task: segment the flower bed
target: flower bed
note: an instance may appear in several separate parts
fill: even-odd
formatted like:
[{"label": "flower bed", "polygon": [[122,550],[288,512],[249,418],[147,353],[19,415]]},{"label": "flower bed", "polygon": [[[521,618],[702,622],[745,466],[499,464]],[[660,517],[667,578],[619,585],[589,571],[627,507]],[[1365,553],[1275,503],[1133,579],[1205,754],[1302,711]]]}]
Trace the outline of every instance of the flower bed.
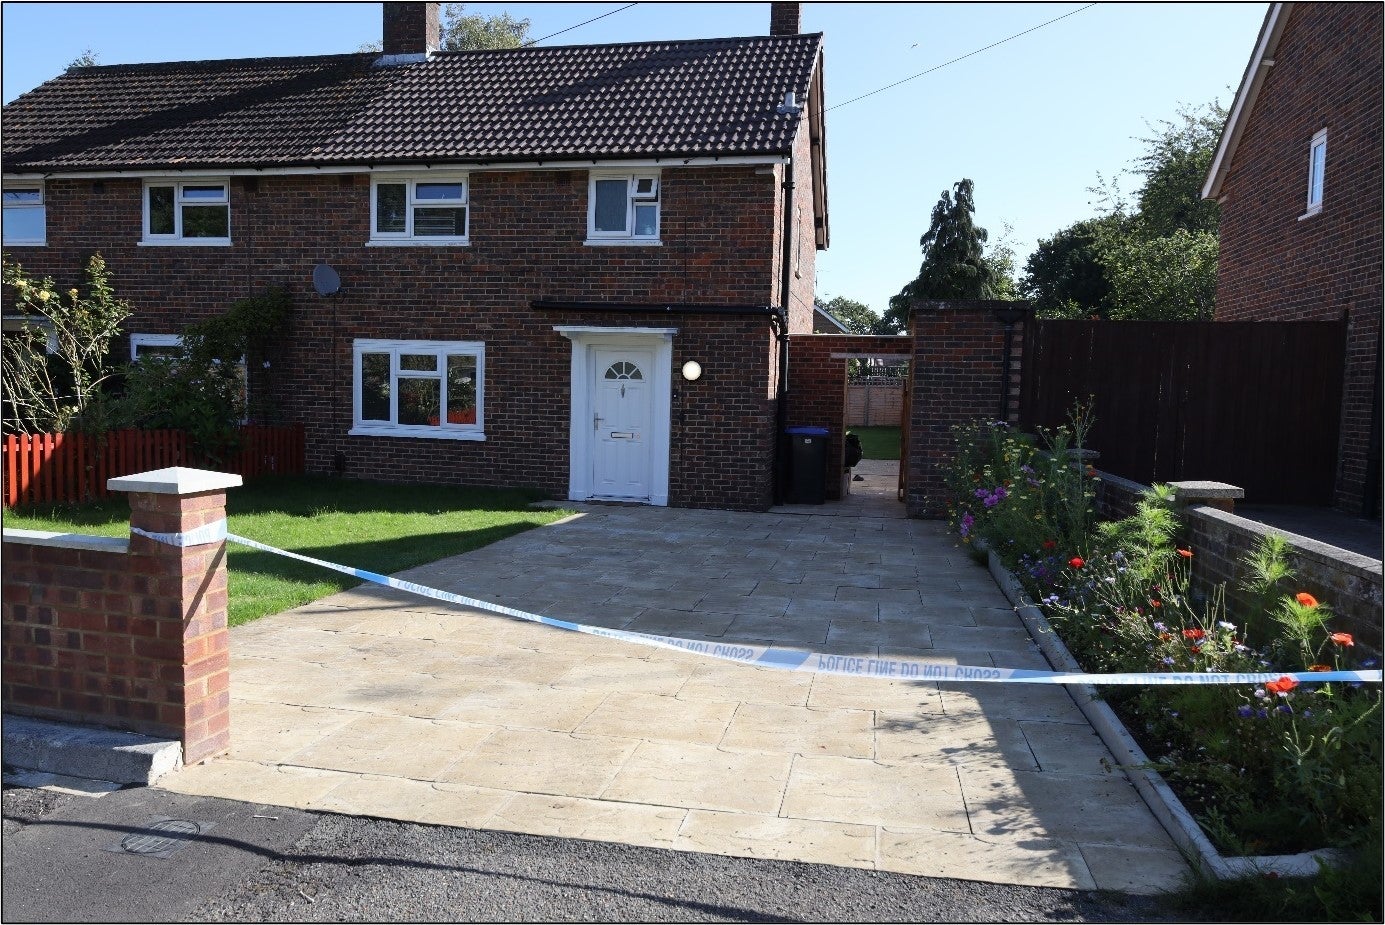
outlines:
[{"label": "flower bed", "polygon": [[[1086,672],[1305,672],[1367,666],[1349,634],[1332,631],[1330,606],[1294,589],[1281,542],[1271,537],[1249,559],[1251,577],[1244,589],[1256,604],[1244,612],[1228,614],[1222,590],[1202,598],[1190,592],[1190,568],[1197,551],[1177,541],[1180,526],[1168,491],[1155,486],[1126,521],[1097,523],[1090,509],[1095,475],[1068,452],[1081,446],[1086,424],[1079,413],[1072,426],[1034,439],[1013,434],[1002,424],[979,424],[957,429],[958,454],[948,476],[955,502],[950,517],[965,542],[982,540],[1038,608],[1028,616],[1047,620]],[[1317,849],[1347,849],[1380,837],[1381,705],[1377,686],[1299,683],[1286,679],[1261,686],[1105,687],[1100,695],[1138,744],[1131,760],[1157,771],[1220,852],[1231,855],[1292,855]]]}]

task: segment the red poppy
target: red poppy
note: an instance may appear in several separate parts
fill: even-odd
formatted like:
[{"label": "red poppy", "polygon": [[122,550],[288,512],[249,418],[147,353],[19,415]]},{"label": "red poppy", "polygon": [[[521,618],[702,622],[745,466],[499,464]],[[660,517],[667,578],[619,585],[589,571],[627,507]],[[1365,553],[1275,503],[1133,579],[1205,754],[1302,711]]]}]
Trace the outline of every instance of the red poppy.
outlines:
[{"label": "red poppy", "polygon": [[1305,592],[1300,592],[1295,597],[1298,603],[1304,607],[1313,608],[1319,606],[1319,603],[1315,597],[1309,593]]},{"label": "red poppy", "polygon": [[1178,555],[1184,558],[1193,558],[1193,553],[1191,549],[1175,549]]},{"label": "red poppy", "polygon": [[1158,608],[1162,606],[1161,602],[1157,600],[1150,600],[1151,607]]},{"label": "red poppy", "polygon": [[1200,628],[1182,629],[1183,638],[1191,640],[1199,641],[1205,638],[1206,634],[1204,630]]},{"label": "red poppy", "polygon": [[1197,654],[1201,652],[1201,646],[1197,645],[1192,645],[1189,650],[1192,653]]},{"label": "red poppy", "polygon": [[1055,549],[1057,545],[1056,541],[1050,539],[1043,541],[1042,546],[1045,550],[1050,550]]},{"label": "red poppy", "polygon": [[1298,686],[1298,682],[1289,676],[1284,676],[1274,681],[1266,682],[1265,687],[1266,691],[1276,694],[1287,693]]},{"label": "red poppy", "polygon": [[1081,569],[1085,564],[1085,560],[1080,557],[1074,557],[1069,561],[1069,565],[1074,569]]},{"label": "red poppy", "polygon": [[1336,644],[1349,647],[1354,645],[1354,641],[1353,637],[1350,633],[1339,632],[1330,634],[1329,639]]},{"label": "red poppy", "polygon": [[1328,672],[1334,670],[1331,666],[1323,664],[1316,664],[1309,666],[1307,670],[1311,672]]}]

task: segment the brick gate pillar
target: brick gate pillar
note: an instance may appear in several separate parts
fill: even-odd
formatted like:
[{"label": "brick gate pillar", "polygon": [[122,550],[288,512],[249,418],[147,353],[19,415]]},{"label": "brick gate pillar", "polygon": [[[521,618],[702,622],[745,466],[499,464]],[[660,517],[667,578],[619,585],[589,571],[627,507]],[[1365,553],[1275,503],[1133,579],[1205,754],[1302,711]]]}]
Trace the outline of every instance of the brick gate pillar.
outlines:
[{"label": "brick gate pillar", "polygon": [[[139,600],[140,616],[153,621],[153,633],[133,640],[134,655],[156,661],[160,689],[159,723],[182,730],[183,760],[189,765],[225,751],[230,745],[228,605],[224,531],[216,526],[225,519],[226,489],[243,484],[239,475],[176,467],[110,479],[108,488],[129,493],[131,511],[130,568],[149,577],[149,593]],[[174,545],[146,537],[135,531],[162,534],[183,545]]]}]

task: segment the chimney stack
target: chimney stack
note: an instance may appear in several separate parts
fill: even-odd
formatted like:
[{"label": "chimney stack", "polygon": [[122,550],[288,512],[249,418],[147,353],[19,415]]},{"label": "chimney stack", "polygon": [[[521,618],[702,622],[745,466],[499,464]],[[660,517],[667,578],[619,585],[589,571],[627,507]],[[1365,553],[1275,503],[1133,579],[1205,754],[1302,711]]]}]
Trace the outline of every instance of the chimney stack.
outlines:
[{"label": "chimney stack", "polygon": [[387,56],[424,56],[440,47],[439,2],[384,2],[383,6],[383,30],[382,53]]},{"label": "chimney stack", "polygon": [[801,32],[801,21],[800,4],[796,2],[771,2],[770,35],[795,35]]}]

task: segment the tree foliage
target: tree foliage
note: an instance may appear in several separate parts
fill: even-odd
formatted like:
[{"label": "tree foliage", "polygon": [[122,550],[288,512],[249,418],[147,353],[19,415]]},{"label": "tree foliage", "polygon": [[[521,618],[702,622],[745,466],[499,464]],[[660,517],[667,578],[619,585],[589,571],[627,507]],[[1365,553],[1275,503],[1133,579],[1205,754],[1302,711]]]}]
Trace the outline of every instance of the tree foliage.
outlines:
[{"label": "tree foliage", "polygon": [[[251,372],[270,366],[266,358],[269,345],[286,331],[293,303],[286,290],[274,287],[263,294],[238,300],[224,313],[185,327],[178,350],[170,355],[149,355],[130,365],[127,371],[124,397],[120,404],[120,417],[125,423],[142,428],[184,430],[194,445],[213,456],[233,446],[239,423],[253,411],[247,404]],[[255,388],[251,394],[263,410],[265,388]]]},{"label": "tree foliage", "polygon": [[497,15],[469,14],[465,12],[464,4],[450,3],[445,6],[441,40],[443,51],[463,51],[518,48],[527,42],[531,23],[529,19],[516,19],[503,12]]},{"label": "tree foliage", "polygon": [[1168,235],[1147,238],[1133,236],[1112,245],[1105,253],[1105,261],[1110,277],[1107,317],[1116,320],[1211,320],[1214,311],[1217,274],[1218,240],[1213,232],[1178,229]]},{"label": "tree foliage", "polygon": [[972,220],[975,210],[973,181],[965,178],[956,183],[951,191],[943,191],[931,214],[930,227],[920,239],[924,257],[918,276],[892,297],[884,317],[885,323],[900,330],[906,330],[912,302],[919,300],[1015,299],[1017,294],[1014,279],[1014,252],[1003,239],[989,255],[984,251],[989,233]]},{"label": "tree foliage", "polygon": [[843,296],[836,296],[829,300],[817,302],[819,306],[845,325],[850,333],[861,335],[886,335],[899,333],[903,329],[889,322],[873,309],[865,304]]},{"label": "tree foliage", "polygon": [[3,283],[13,289],[15,310],[22,320],[18,331],[7,333],[2,342],[3,366],[0,383],[4,409],[3,423],[5,432],[50,433],[94,425],[102,413],[102,388],[115,371],[109,359],[109,346],[132,311],[128,303],[116,297],[103,258],[95,253],[87,262],[85,295],[76,286],[61,294],[50,277],[35,283],[18,263],[3,264]]},{"label": "tree foliage", "polygon": [[1182,320],[1211,319],[1214,304],[1217,266],[1217,203],[1201,200],[1201,190],[1219,138],[1226,112],[1214,101],[1199,109],[1180,106],[1176,118],[1151,126],[1152,134],[1142,139],[1144,151],[1135,161],[1134,172],[1144,180],[1131,206],[1112,179],[1099,176],[1095,192],[1101,217],[1078,222],[1041,241],[1026,262],[1021,289],[1040,317],[1097,317],[1117,319]]},{"label": "tree foliage", "polygon": [[67,65],[66,70],[70,71],[76,69],[96,66],[99,62],[99,55],[88,47],[81,54],[76,57]]}]

